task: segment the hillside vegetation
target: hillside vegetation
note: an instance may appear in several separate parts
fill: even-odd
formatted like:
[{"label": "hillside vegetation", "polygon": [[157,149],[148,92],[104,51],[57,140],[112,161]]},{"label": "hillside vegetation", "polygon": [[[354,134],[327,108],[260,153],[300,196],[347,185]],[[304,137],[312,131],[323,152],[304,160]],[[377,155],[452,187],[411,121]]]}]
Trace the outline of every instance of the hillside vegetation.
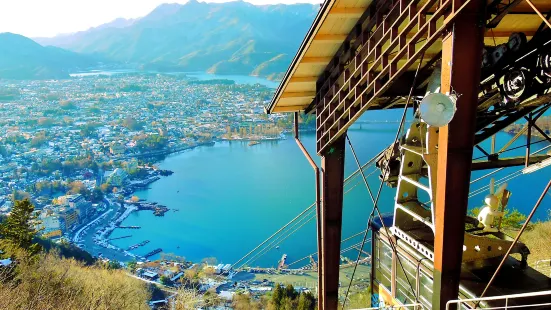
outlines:
[{"label": "hillside vegetation", "polygon": [[28,38],[20,35],[9,33],[0,33],[0,78],[13,79],[53,79],[69,77],[68,72],[72,70],[84,69],[94,65],[96,61],[94,57],[82,55],[56,47],[44,47]]},{"label": "hillside vegetation", "polygon": [[0,266],[0,309],[10,310],[14,309],[36,310],[115,309],[122,310],[149,309],[147,302],[150,296],[150,291],[144,282],[127,276],[123,271],[109,269],[99,265],[85,266],[83,262],[78,262],[74,259],[60,258],[57,252],[44,253],[41,245],[36,242],[36,231],[33,224],[36,220],[36,216],[33,212],[35,207],[27,200],[16,202],[10,215],[0,225],[0,246],[2,258],[11,260],[11,264]]},{"label": "hillside vegetation", "polygon": [[144,282],[129,277],[120,270],[110,270],[99,267],[87,267],[73,259],[64,259],[51,254],[42,254],[33,259],[29,257],[19,258],[15,275],[12,279],[9,271],[5,269],[1,272],[0,299],[0,309],[13,310],[19,309],[34,310],[46,310],[50,309],[63,310],[88,309],[118,309],[122,310],[149,309],[147,302],[149,299],[150,293]]},{"label": "hillside vegetation", "polygon": [[524,232],[521,237],[521,241],[527,245],[531,253],[528,257],[528,261],[529,265],[535,267],[537,261],[543,260],[547,260],[551,259],[551,244],[550,240],[551,236],[551,210],[550,212],[550,217],[547,221],[541,222],[537,222],[530,226],[528,230]]},{"label": "hillside vegetation", "polygon": [[146,16],[136,20],[120,20],[78,33],[50,38],[35,38],[38,43],[61,47],[79,53],[100,55],[110,60],[141,65],[142,69],[164,71],[208,71],[212,73],[257,75],[275,78],[285,72],[317,12],[318,6],[307,4],[283,5],[266,5],[258,6],[242,1],[222,3],[208,3],[192,0],[184,4],[162,4]]}]

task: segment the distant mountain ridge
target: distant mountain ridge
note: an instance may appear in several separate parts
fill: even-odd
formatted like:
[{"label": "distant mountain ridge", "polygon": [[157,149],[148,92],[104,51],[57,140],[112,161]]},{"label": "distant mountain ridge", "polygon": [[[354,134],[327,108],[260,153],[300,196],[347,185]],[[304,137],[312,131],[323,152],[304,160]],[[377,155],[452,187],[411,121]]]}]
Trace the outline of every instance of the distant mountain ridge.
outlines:
[{"label": "distant mountain ridge", "polygon": [[317,12],[319,6],[307,4],[283,5],[267,5],[257,6],[241,1],[221,3],[206,3],[192,0],[185,4],[162,4],[142,18],[131,20],[120,19],[82,32],[58,36],[53,38],[35,38],[36,41],[44,45],[52,45],[80,53],[100,56],[110,60],[124,63],[140,65],[143,69],[165,71],[207,71],[220,74],[239,74],[263,76],[277,78],[285,72]]},{"label": "distant mountain ridge", "polygon": [[44,47],[32,40],[23,36],[11,33],[0,33],[0,78],[13,79],[51,79],[64,78],[68,77],[70,71],[81,70],[94,66],[97,62],[95,57],[84,55],[52,46]]}]

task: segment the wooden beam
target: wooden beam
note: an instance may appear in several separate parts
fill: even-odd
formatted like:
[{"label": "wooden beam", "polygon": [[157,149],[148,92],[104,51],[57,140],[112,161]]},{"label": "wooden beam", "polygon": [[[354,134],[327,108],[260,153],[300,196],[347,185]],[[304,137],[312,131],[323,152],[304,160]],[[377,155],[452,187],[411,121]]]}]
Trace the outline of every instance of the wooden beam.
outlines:
[{"label": "wooden beam", "polygon": [[535,30],[525,30],[525,31],[518,29],[501,29],[490,31],[490,29],[488,29],[485,34],[486,39],[487,38],[496,37],[496,38],[500,37],[504,37],[508,38],[512,32],[522,32],[528,37],[534,36],[536,32]]},{"label": "wooden beam", "polygon": [[316,76],[310,76],[306,77],[291,77],[289,81],[289,83],[315,83],[318,79],[318,77]]},{"label": "wooden beam", "polygon": [[307,104],[303,105],[305,106],[296,105],[290,106],[276,106],[273,108],[273,112],[295,112],[304,110]]},{"label": "wooden beam", "polygon": [[[509,11],[512,13],[520,13],[535,14],[534,10],[531,8],[529,4],[523,1],[522,1],[512,9]],[[546,12],[551,11],[551,2],[547,1],[538,1],[536,4],[537,9],[542,12]]]},{"label": "wooden beam", "polygon": [[291,98],[312,98],[314,97],[316,93],[314,92],[283,92],[280,97],[280,99]]},{"label": "wooden beam", "polygon": [[316,35],[315,35],[313,40],[316,41],[332,42],[337,43],[341,43],[347,38],[348,34],[318,34]]},{"label": "wooden beam", "polygon": [[368,8],[366,7],[361,7],[359,8],[334,8],[328,13],[328,17],[343,18],[360,18],[363,14]]},{"label": "wooden beam", "polygon": [[324,65],[328,63],[332,60],[332,57],[305,57],[301,59],[300,63],[317,64],[324,64]]}]

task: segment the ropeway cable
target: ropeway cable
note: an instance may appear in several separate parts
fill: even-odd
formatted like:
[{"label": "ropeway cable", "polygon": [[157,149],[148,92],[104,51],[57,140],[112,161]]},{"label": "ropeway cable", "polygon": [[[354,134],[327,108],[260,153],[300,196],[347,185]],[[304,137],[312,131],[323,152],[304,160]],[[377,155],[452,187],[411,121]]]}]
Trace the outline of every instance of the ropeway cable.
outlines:
[{"label": "ropeway cable", "polygon": [[[276,240],[280,239],[283,235],[278,236],[278,237],[248,260],[239,267],[240,268],[241,268],[249,263],[251,263],[255,261],[262,256],[270,251],[275,247],[280,244],[298,230],[303,227],[306,223],[304,223],[304,224],[300,226],[292,232],[290,233],[278,242]],[[352,190],[361,182],[357,182],[354,186],[346,191],[345,194],[349,193]],[[298,226],[298,222],[292,226],[287,230],[289,230],[293,229],[297,224]],[[309,219],[308,222],[315,218],[315,215]],[[313,213],[313,210],[308,213],[309,216]],[[372,171],[370,175],[376,172],[377,171]],[[298,221],[301,222],[304,217]],[[276,242],[278,243],[274,244]]]},{"label": "ropeway cable", "polygon": [[[319,254],[317,252],[317,251],[313,253],[304,257],[293,262],[288,264],[288,266],[294,265],[295,264],[299,262],[309,258],[311,256]],[[361,231],[345,239],[341,240],[341,244],[358,236],[365,232],[366,231]]]},{"label": "ropeway cable", "polygon": [[294,218],[269,237],[252,250],[236,262],[230,267],[230,270],[234,268],[237,264],[244,260],[244,259],[250,255],[276,235],[278,234],[300,217],[309,210],[312,209],[315,205],[315,203],[311,205]]},{"label": "ropeway cable", "polygon": [[[374,215],[375,210],[387,235],[389,235],[389,231],[385,224],[377,205],[379,200],[383,184],[383,180],[381,180],[376,199],[374,201],[372,193],[355,152],[348,135],[345,135],[355,160],[359,168],[360,173],[372,200],[374,205],[368,221],[367,228],[365,232],[359,254],[363,251],[363,247],[366,241],[368,232],[371,227],[371,220]],[[416,70],[404,108],[401,120],[393,144],[398,141],[404,125],[407,113],[407,109],[412,97],[415,86],[416,85],[419,71],[423,62],[422,60],[425,54],[424,50],[421,55],[421,60],[418,65]],[[342,309],[344,310],[346,303],[359,261],[359,257],[358,255],[350,281],[342,305]],[[414,292],[413,287],[401,262],[399,256],[396,256],[401,267],[404,272],[407,281],[413,293]],[[394,244],[392,240],[389,240],[393,251],[395,254],[397,252]],[[384,170],[388,169],[388,162],[387,160]]]},{"label": "ropeway cable", "polygon": [[[252,250],[246,254],[235,263],[231,267],[230,269],[234,269],[237,264],[238,264],[252,254],[277,235],[283,231],[290,225],[295,221],[299,219],[302,215],[315,206],[315,202],[306,209],[269,237],[257,246]],[[361,167],[362,171],[366,169],[375,163],[375,160],[384,152],[380,152],[363,165]],[[343,182],[343,186],[347,185],[347,184],[357,176],[360,169],[357,169],[346,178]],[[345,195],[358,185],[357,184],[345,192]],[[370,174],[373,174],[376,170]]]},{"label": "ropeway cable", "polygon": [[[280,234],[267,245],[243,263],[242,263],[238,269],[242,268],[246,265],[255,261],[260,257],[267,253],[271,249],[276,246],[282,241],[278,242],[285,234]],[[294,221],[294,224],[289,227],[288,232],[300,224],[304,219],[308,219],[304,224],[299,226],[300,229],[306,223],[310,221],[316,217],[315,209],[311,210],[302,217],[296,221]],[[289,234],[293,234],[298,229],[296,229]],[[282,240],[286,239],[289,235],[282,239]]]},{"label": "ropeway cable", "polygon": [[[494,185],[496,187],[505,183],[513,179],[518,177],[523,174],[522,172],[523,168],[520,168],[522,169],[513,172],[497,180]],[[483,186],[470,192],[469,194],[469,198],[471,198],[482,193],[490,188],[490,185],[485,185]],[[499,171],[500,171],[506,168],[499,168],[471,182],[471,184],[472,184]],[[549,145],[531,153],[530,155],[534,155],[543,151],[549,148],[551,148],[551,145]]]}]

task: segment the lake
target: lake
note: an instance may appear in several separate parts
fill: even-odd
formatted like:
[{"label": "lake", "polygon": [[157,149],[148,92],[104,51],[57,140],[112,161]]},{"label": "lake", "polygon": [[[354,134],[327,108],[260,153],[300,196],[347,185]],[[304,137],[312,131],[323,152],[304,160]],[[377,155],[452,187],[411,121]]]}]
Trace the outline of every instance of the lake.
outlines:
[{"label": "lake", "polygon": [[[314,202],[315,195],[313,171],[292,138],[286,140],[266,142],[250,147],[244,142],[217,142],[213,147],[200,147],[190,151],[170,156],[159,164],[159,168],[171,170],[175,173],[152,184],[149,189],[135,193],[141,198],[160,203],[178,211],[170,211],[163,217],[155,217],[150,211],[134,212],[121,224],[142,226],[139,230],[115,230],[111,238],[132,234],[131,238],[115,240],[114,244],[124,248],[145,240],[152,240],[149,244],[133,251],[142,255],[160,246],[165,253],[175,253],[193,261],[198,261],[206,257],[216,257],[221,263],[233,263]],[[289,262],[316,252],[316,237],[315,218],[309,221],[276,248],[248,265],[266,267],[275,266],[283,253],[287,253]],[[358,176],[344,190],[349,191],[344,200],[343,223],[343,239],[363,230],[372,205],[362,180]],[[362,125],[362,130],[352,129],[348,133],[361,162],[366,162],[394,139],[397,124]],[[509,187],[513,194],[509,205],[525,213],[529,212],[549,178],[549,170],[542,169],[529,177],[521,176],[511,181]],[[393,212],[394,190],[384,185],[380,203],[383,212]],[[313,133],[302,135],[302,141],[311,153],[315,155],[315,137]],[[545,219],[551,204],[549,199],[544,201],[536,215],[537,219]],[[354,171],[357,167],[347,146],[346,175]],[[470,207],[479,207],[487,191],[470,199]],[[369,176],[369,181],[375,192],[379,185],[377,170]],[[495,175],[497,180],[519,168],[508,168]],[[498,146],[502,145],[510,136],[502,132],[498,137]],[[489,178],[472,185],[473,190],[489,183]],[[360,235],[346,243],[343,247],[362,241]],[[473,172],[473,179],[488,172],[488,171]],[[519,149],[506,156],[523,154],[524,149]],[[534,150],[547,144],[538,144]]]}]

